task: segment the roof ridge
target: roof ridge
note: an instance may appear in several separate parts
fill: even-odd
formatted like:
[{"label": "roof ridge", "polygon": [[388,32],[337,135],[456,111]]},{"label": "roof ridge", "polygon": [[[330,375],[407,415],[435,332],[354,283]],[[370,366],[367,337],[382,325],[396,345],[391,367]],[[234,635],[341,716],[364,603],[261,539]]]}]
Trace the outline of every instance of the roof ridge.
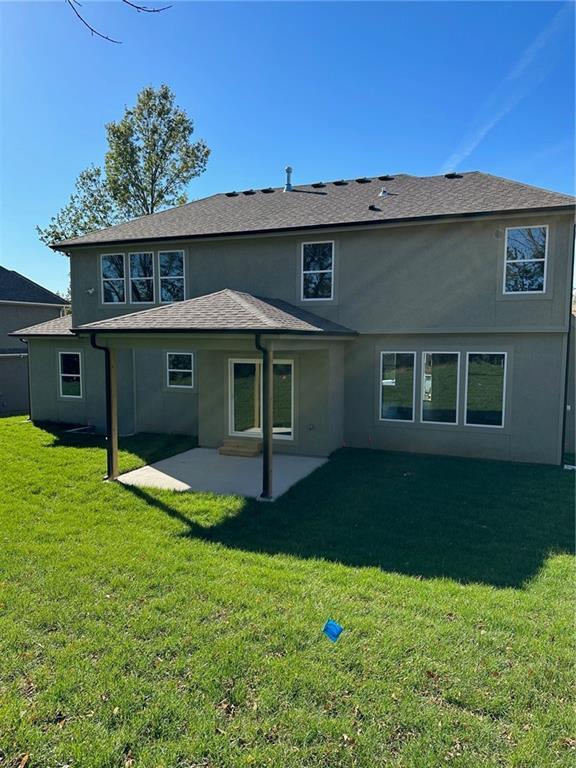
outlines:
[{"label": "roof ridge", "polygon": [[244,299],[244,296],[248,296],[252,299],[259,300],[253,295],[246,292],[235,291],[232,289],[224,289],[224,292],[228,293],[239,305],[256,315],[258,319],[269,327],[274,326],[270,319],[260,309]]},{"label": "roof ridge", "polygon": [[512,179],[487,172],[481,171],[468,172],[473,173],[498,179],[521,187],[528,188],[554,195],[560,195],[569,199],[576,203],[576,196],[566,193],[557,191]]},{"label": "roof ridge", "polygon": [[[54,306],[69,306],[70,303],[65,300],[65,299],[54,292],[14,269],[11,269],[0,264],[0,268],[9,274],[17,276],[19,280],[23,281],[46,294],[50,295],[51,297],[60,301],[60,305],[54,302]],[[43,303],[41,302],[37,302],[22,300],[22,303]]]}]

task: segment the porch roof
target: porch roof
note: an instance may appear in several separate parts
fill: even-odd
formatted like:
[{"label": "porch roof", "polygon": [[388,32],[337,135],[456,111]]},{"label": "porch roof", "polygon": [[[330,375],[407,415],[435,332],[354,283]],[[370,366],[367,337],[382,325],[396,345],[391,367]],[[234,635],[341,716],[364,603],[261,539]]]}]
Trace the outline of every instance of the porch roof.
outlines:
[{"label": "porch roof", "polygon": [[356,331],[321,317],[281,300],[254,296],[248,293],[225,289],[220,291],[188,300],[82,325],[72,329],[74,333],[91,332],[122,333],[187,332],[256,333],[355,336]]}]

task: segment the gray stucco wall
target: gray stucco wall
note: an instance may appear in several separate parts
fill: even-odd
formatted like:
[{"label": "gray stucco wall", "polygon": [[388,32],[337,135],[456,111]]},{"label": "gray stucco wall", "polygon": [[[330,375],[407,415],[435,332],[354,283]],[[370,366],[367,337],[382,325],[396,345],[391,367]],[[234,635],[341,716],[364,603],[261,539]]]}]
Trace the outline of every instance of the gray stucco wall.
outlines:
[{"label": "gray stucco wall", "polygon": [[[28,413],[29,409],[28,388],[28,379],[27,346],[16,337],[12,337],[8,335],[12,331],[59,317],[60,313],[60,307],[54,306],[41,306],[23,303],[6,303],[0,302],[0,415],[23,413]],[[21,353],[21,357],[2,355],[2,350],[12,350],[16,349]]]},{"label": "gray stucco wall", "polygon": [[4,303],[0,301],[0,348],[11,348],[20,347],[26,352],[26,345],[21,342],[18,338],[7,336],[10,332],[37,324],[59,317],[61,313],[61,308],[57,306],[42,306],[30,304]]},{"label": "gray stucco wall", "polygon": [[[324,456],[344,444],[355,447],[423,452],[529,462],[560,463],[564,377],[562,365],[564,338],[561,334],[526,334],[447,335],[366,335],[349,342],[326,342],[314,349],[313,342],[284,341],[274,358],[294,361],[294,441],[276,441],[275,451]],[[259,357],[251,339],[186,339],[114,339],[119,358],[119,422],[121,433],[149,431],[195,434],[204,447],[218,447],[228,435],[229,411],[229,359]],[[93,424],[103,431],[105,419],[103,357],[85,342],[69,341],[62,343],[34,340],[30,356],[33,371],[32,414],[35,420]],[[464,425],[466,352],[507,352],[505,422],[502,428]],[[429,424],[420,422],[422,351],[460,351],[458,421],[456,425]],[[415,423],[379,420],[379,355],[381,351],[416,351]],[[58,396],[58,350],[82,349],[85,389],[82,401],[68,401]],[[195,381],[193,391],[169,390],[165,382],[165,351],[191,350],[195,357]]]},{"label": "gray stucco wall", "polygon": [[[364,333],[469,331],[566,330],[568,316],[573,217],[569,214],[539,214],[462,221],[451,223],[391,226],[370,230],[325,231],[318,235],[285,235],[156,244],[138,244],[138,250],[158,251],[159,247],[185,250],[187,298],[229,288],[282,299]],[[506,227],[549,224],[547,287],[543,295],[502,295]],[[101,305],[100,253],[129,252],[135,248],[94,248],[75,251],[71,257],[72,295],[81,297],[74,305],[74,325],[147,308],[151,305]],[[335,240],[335,298],[331,301],[300,301],[301,244],[311,240]]]},{"label": "gray stucco wall", "polygon": [[[325,349],[311,350],[286,349],[275,352],[275,361],[289,360],[293,362],[294,390],[294,436],[292,440],[274,440],[274,451],[280,453],[292,453],[313,456],[326,456],[343,445],[343,397],[331,394],[338,391],[337,381],[343,382],[342,351],[335,346]],[[260,355],[247,347],[234,350],[199,351],[198,358],[199,400],[199,446],[217,448],[229,434],[229,360],[234,359],[259,359]]]},{"label": "gray stucco wall", "polygon": [[18,356],[0,356],[0,415],[27,413],[29,408],[28,391],[28,370],[27,357],[25,352]]},{"label": "gray stucco wall", "polygon": [[[433,335],[395,336],[386,335],[361,337],[349,348],[346,362],[345,438],[350,446],[542,463],[559,463],[562,421],[563,367],[563,335],[557,334]],[[504,427],[464,426],[466,352],[507,352],[507,371]],[[422,351],[460,351],[458,424],[427,424],[420,421],[420,406],[422,394]],[[416,351],[415,423],[383,421],[379,420],[379,359],[380,351]]]},{"label": "gray stucco wall", "polygon": [[[92,348],[87,340],[71,339],[32,339],[30,343],[31,389],[31,413],[33,421],[50,421],[94,426],[99,431],[105,431],[105,398],[104,353]],[[118,383],[118,421],[120,434],[131,434],[135,432],[155,432],[197,434],[197,391],[168,390],[164,377],[165,367],[164,353],[160,350],[122,348],[117,351]],[[59,351],[81,351],[83,394],[81,399],[61,397],[59,391]]]},{"label": "gray stucco wall", "polygon": [[565,422],[565,450],[572,453],[576,452],[576,347],[576,318],[573,314],[571,318],[571,330],[569,341],[568,361],[569,359],[567,389]]}]

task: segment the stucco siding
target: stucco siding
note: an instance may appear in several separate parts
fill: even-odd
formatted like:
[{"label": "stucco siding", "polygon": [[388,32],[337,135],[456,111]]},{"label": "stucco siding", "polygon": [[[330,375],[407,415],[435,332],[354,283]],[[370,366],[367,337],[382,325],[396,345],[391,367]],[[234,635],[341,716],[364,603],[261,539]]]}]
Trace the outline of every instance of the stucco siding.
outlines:
[{"label": "stucco siding", "polygon": [[571,316],[571,330],[568,342],[568,364],[567,383],[566,402],[565,425],[565,438],[564,447],[566,451],[573,453],[576,451],[576,348],[576,317]]},{"label": "stucco siding", "polygon": [[[289,453],[313,456],[326,456],[342,445],[343,398],[330,396],[332,390],[331,373],[341,360],[341,353],[332,348],[313,350],[303,350],[285,349],[275,352],[274,360],[293,360],[294,393],[293,440],[274,440],[274,452]],[[230,401],[229,363],[231,359],[258,359],[259,355],[250,347],[226,350],[202,350],[198,356],[199,404],[199,446],[213,448],[220,446],[229,435]]]},{"label": "stucco siding", "polygon": [[[156,349],[136,349],[134,353],[134,416],[136,432],[157,432],[198,435],[198,402],[197,371],[194,370],[193,386],[190,390],[170,388],[167,385],[166,370],[166,350]],[[194,350],[180,345],[170,345],[170,350],[191,352],[194,356],[194,367],[196,368],[196,357]]]},{"label": "stucco siding", "polygon": [[22,414],[27,413],[29,408],[28,391],[28,377],[27,356],[24,348],[23,354],[16,356],[0,356],[0,415]]},{"label": "stucco siding", "polygon": [[[288,301],[362,333],[491,331],[504,332],[565,330],[568,314],[573,218],[570,214],[523,214],[496,218],[385,227],[368,230],[333,230],[316,234],[264,236],[185,242],[138,244],[138,250],[176,249],[185,251],[187,299],[227,288]],[[506,227],[549,225],[547,280],[546,292],[541,295],[502,295]],[[78,325],[150,307],[136,304],[103,305],[101,300],[100,253],[128,253],[135,248],[90,248],[75,251],[71,257],[71,276],[74,295],[83,297],[74,307],[74,325]],[[329,301],[301,301],[301,245],[312,240],[334,240],[334,299]]]},{"label": "stucco siding", "polygon": [[[561,334],[427,335],[378,335],[361,337],[350,345],[346,358],[346,382],[344,431],[346,443],[350,446],[542,463],[556,463],[560,461],[561,406],[563,387],[562,347],[564,338]],[[465,400],[466,352],[507,352],[505,408],[505,422],[502,428],[470,426],[464,424]],[[422,354],[426,351],[460,352],[458,408],[458,424],[431,424],[421,422],[420,408],[422,395]],[[416,355],[414,422],[381,421],[379,417],[380,389],[380,351],[415,351]]]},{"label": "stucco siding", "polygon": [[26,352],[26,345],[17,338],[8,336],[10,332],[37,324],[59,317],[61,313],[61,308],[57,306],[42,306],[25,303],[4,303],[0,302],[0,348],[21,348]]}]

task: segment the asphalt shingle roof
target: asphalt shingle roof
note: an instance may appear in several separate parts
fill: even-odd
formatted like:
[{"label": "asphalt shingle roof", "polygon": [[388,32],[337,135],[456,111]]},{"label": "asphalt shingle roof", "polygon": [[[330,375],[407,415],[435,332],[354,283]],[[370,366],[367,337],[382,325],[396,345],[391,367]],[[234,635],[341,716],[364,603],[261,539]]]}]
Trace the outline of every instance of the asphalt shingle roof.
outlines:
[{"label": "asphalt shingle roof", "polygon": [[52,304],[62,306],[68,304],[64,299],[15,271],[6,269],[5,267],[0,266],[0,301],[6,301],[32,303]]},{"label": "asphalt shingle roof", "polygon": [[12,336],[25,337],[32,336],[73,336],[71,329],[72,327],[72,315],[66,315],[48,321],[21,329],[7,335]]},{"label": "asphalt shingle roof", "polygon": [[443,176],[418,177],[404,174],[297,186],[285,193],[279,188],[218,194],[183,205],[55,244],[56,249],[83,245],[215,236],[359,224],[368,225],[382,222],[464,215],[574,207],[575,198],[492,175],[474,171],[451,178]]},{"label": "asphalt shingle roof", "polygon": [[255,332],[354,335],[355,331],[310,313],[281,300],[255,297],[247,293],[225,289],[220,291],[188,300],[83,325],[74,330],[81,331],[124,332],[153,332],[157,331],[196,332],[232,332]]}]

